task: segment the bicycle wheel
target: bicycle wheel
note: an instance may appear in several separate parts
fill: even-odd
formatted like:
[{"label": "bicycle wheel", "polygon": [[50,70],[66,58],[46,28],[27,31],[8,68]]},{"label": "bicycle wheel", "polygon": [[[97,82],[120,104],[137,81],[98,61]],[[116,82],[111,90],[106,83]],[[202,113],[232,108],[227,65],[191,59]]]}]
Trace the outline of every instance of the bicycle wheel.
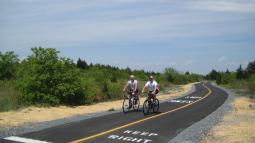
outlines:
[{"label": "bicycle wheel", "polygon": [[124,113],[128,112],[130,110],[129,105],[129,99],[128,98],[124,98],[122,108]]},{"label": "bicycle wheel", "polygon": [[138,111],[139,110],[140,102],[139,97],[135,97],[137,98],[133,98],[133,110]]},{"label": "bicycle wheel", "polygon": [[150,109],[150,107],[148,99],[146,99],[143,104],[143,111],[144,115],[148,114]]},{"label": "bicycle wheel", "polygon": [[156,97],[153,101],[153,111],[154,113],[159,111],[159,101]]}]

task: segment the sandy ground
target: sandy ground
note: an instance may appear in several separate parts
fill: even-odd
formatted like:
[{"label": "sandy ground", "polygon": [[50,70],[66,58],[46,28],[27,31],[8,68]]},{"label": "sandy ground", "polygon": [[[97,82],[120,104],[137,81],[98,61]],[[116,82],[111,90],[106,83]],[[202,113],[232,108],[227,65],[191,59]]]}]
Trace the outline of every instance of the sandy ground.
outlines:
[{"label": "sandy ground", "polygon": [[227,113],[219,124],[211,129],[207,135],[201,142],[204,143],[254,143],[255,141],[255,101],[245,97],[237,97],[233,103],[233,109]]},{"label": "sandy ground", "polygon": [[[19,126],[26,123],[34,123],[38,122],[49,121],[64,118],[66,118],[77,115],[81,115],[99,112],[107,111],[110,109],[121,109],[123,100],[118,100],[116,101],[102,102],[97,104],[72,107],[64,106],[45,108],[33,107],[29,107],[21,110],[15,111],[4,112],[0,112],[0,128],[3,127],[8,127],[8,128],[12,127]],[[180,87],[180,89],[178,92],[170,94],[166,94],[158,96],[157,98],[161,101],[169,99],[175,98],[191,90],[192,86],[192,84],[188,84]],[[140,97],[140,104],[142,104],[145,99],[143,96],[141,99]]]}]

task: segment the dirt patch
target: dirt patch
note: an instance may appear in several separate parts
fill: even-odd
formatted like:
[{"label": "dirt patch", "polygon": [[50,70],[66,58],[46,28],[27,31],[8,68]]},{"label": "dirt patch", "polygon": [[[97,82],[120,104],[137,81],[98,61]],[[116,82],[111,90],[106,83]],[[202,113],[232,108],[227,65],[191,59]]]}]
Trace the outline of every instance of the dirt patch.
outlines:
[{"label": "dirt patch", "polygon": [[[120,109],[122,105],[122,100],[119,100],[115,101],[103,102],[96,104],[92,105],[88,105],[73,107],[64,106],[45,108],[33,107],[29,107],[18,111],[0,112],[0,128],[4,127],[8,127],[9,128],[18,126],[22,125],[26,123],[34,123],[48,121],[65,118],[71,117],[77,115],[82,115],[94,113],[107,111],[111,109],[113,110]],[[177,92],[170,94],[166,94],[158,96],[158,99],[161,101],[169,99],[175,98],[191,90],[193,84],[188,84],[186,85],[180,86],[180,88]],[[140,103],[142,104],[146,97],[142,97]]]},{"label": "dirt patch", "polygon": [[223,143],[221,142],[228,143],[236,142],[245,143],[254,143],[255,141],[255,101],[245,97],[237,97],[232,104],[232,110],[227,113],[223,118],[221,122],[210,130],[207,135],[201,142],[204,143]]}]

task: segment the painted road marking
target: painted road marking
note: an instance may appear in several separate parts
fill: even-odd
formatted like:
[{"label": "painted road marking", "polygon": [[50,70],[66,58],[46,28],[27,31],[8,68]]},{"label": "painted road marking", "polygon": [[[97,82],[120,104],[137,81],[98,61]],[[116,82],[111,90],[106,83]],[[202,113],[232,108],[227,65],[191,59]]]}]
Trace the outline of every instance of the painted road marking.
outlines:
[{"label": "painted road marking", "polygon": [[186,103],[184,104],[188,103],[189,104],[193,102],[194,101],[182,100],[171,100],[167,102],[176,103]]},{"label": "painted road marking", "polygon": [[4,140],[15,141],[23,143],[51,143],[49,142],[36,140],[32,139],[19,137],[15,136],[9,136],[11,137],[4,138]]},{"label": "painted road marking", "polygon": [[159,114],[145,118],[142,119],[137,121],[126,124],[109,130],[101,132],[101,133],[96,134],[83,138],[70,142],[71,143],[78,143],[86,141],[90,139],[98,137],[115,131],[131,126],[148,120],[158,117],[174,112],[190,106],[206,98],[210,95],[212,91],[206,86],[204,85],[206,84],[202,84],[208,91],[208,93],[203,97],[189,104],[184,105],[175,109],[170,110],[165,112],[163,112]]},{"label": "painted road marking", "polygon": [[[159,135],[156,133],[145,131],[137,131],[129,130],[125,130],[125,131],[121,133],[124,135],[119,135],[113,134],[108,136],[108,139],[115,140],[121,140],[129,142],[143,143],[147,143],[152,142],[152,139],[148,139],[148,137],[154,137]],[[131,136],[132,134],[132,138]],[[133,137],[134,136],[136,137]]]},{"label": "painted road marking", "polygon": [[203,97],[195,96],[188,96],[184,98],[195,99],[199,99]]},{"label": "painted road marking", "polygon": [[139,142],[143,143],[147,143],[153,141],[149,139],[144,139],[131,137],[126,136],[128,137],[115,135],[111,135],[107,138],[109,139],[118,140],[129,141],[130,142],[134,142],[141,143]]},{"label": "painted road marking", "polygon": [[147,136],[151,137],[149,136],[156,136],[159,134],[155,133],[141,131],[137,131],[127,130],[122,133],[127,134],[131,134],[136,135]]}]

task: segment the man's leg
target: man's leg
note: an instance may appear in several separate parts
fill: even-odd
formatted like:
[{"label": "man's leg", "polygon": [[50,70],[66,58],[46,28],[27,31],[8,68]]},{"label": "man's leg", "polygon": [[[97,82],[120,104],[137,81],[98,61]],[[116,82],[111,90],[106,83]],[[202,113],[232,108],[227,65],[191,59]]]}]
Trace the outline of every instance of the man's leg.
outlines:
[{"label": "man's leg", "polygon": [[132,102],[131,100],[132,96],[131,98],[131,93],[128,93],[129,105],[128,109],[130,109],[132,106]]}]

